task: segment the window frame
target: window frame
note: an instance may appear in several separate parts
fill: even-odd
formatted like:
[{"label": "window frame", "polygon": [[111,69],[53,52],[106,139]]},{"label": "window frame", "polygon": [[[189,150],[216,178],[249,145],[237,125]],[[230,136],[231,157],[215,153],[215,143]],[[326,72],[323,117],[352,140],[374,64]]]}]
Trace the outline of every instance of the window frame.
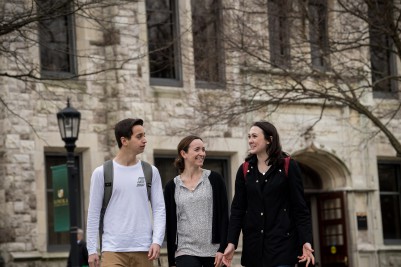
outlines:
[{"label": "window frame", "polygon": [[[329,45],[328,22],[328,5],[327,0],[310,0],[308,3],[309,30],[309,39],[311,54],[311,63],[313,68],[325,71],[329,70]],[[313,19],[317,19],[318,23],[317,24],[313,23]],[[313,10],[317,12],[312,13],[312,7],[319,10]],[[319,36],[316,36],[316,33],[319,33]],[[317,17],[313,16],[317,13]]]},{"label": "window frame", "polygon": [[[46,214],[46,236],[47,252],[62,252],[69,251],[70,245],[70,231],[62,232],[58,238],[63,239],[65,243],[58,244],[54,244],[54,241],[51,241],[50,230],[51,232],[49,221],[53,218],[49,218],[49,210],[51,205],[49,205],[49,201],[51,201],[54,199],[47,196],[52,193],[53,189],[49,184],[49,182],[53,178],[48,176],[51,172],[50,167],[55,165],[62,164],[67,162],[67,158],[65,153],[47,152],[44,153],[45,181],[45,192]],[[82,169],[83,165],[82,160],[82,153],[75,153],[74,157],[75,161],[75,166],[77,169],[77,174],[79,182],[78,188],[79,192],[79,198],[77,202],[78,205],[77,218],[78,227],[85,229],[85,224],[84,195],[83,178],[82,180],[83,174]],[[57,162],[61,162],[56,164],[50,164],[48,158],[52,158],[52,163]]]},{"label": "window frame", "polygon": [[174,60],[174,72],[175,78],[168,78],[152,77],[151,68],[151,54],[150,47],[149,26],[148,17],[149,11],[147,5],[147,0],[145,3],[146,17],[146,21],[148,49],[148,57],[149,77],[149,81],[150,85],[160,86],[183,87],[182,71],[181,48],[180,27],[179,10],[178,1],[174,0],[169,1],[171,9],[168,10],[171,14],[171,21],[173,26],[172,33],[172,41]]},{"label": "window frame", "polygon": [[[65,0],[65,14],[60,15],[57,19],[65,19],[67,24],[66,29],[68,48],[68,55],[69,63],[68,65],[69,71],[60,71],[44,70],[43,67],[42,49],[49,49],[46,45],[47,40],[41,40],[44,38],[41,23],[46,23],[43,21],[38,21],[38,37],[39,47],[40,69],[40,73],[43,78],[71,78],[77,76],[78,73],[76,53],[76,40],[75,17],[73,11],[73,2],[69,0]],[[38,8],[38,13],[40,16],[40,8]],[[40,0],[39,2],[44,1]]]},{"label": "window frame", "polygon": [[[197,52],[194,43],[196,42],[194,32],[192,32],[193,48],[193,59],[195,86],[196,88],[213,89],[224,89],[226,80],[225,65],[225,51],[223,41],[221,37],[224,30],[223,25],[222,0],[209,0],[212,1],[212,5],[216,5],[215,13],[216,18],[215,31],[215,50],[218,56],[211,56],[216,59],[215,63],[217,67],[213,70],[217,73],[217,81],[213,81],[207,80],[197,79],[197,68],[200,64],[197,62],[196,57]],[[194,9],[196,9],[194,3],[206,3],[203,1],[191,0],[191,18],[192,30],[197,26],[194,26]],[[212,71],[208,71],[210,77]],[[208,54],[206,58],[209,58]],[[197,17],[202,17],[198,15]],[[209,62],[208,66],[211,64]]]},{"label": "window frame", "polygon": [[269,33],[270,55],[270,62],[273,67],[286,68],[290,68],[291,64],[290,29],[290,24],[289,19],[287,15],[290,11],[291,6],[291,2],[287,0],[268,0],[268,29]]},{"label": "window frame", "polygon": [[[211,155],[213,156],[206,156],[205,160],[205,164],[209,164],[207,163],[214,160],[220,161],[222,165],[222,173],[220,173],[223,177],[226,184],[227,194],[229,201],[231,198],[231,193],[232,195],[231,188],[231,176],[230,169],[229,167],[231,163],[230,158],[229,156],[215,156]],[[156,164],[159,159],[170,160],[174,162],[176,155],[172,153],[167,153],[169,154],[163,153],[164,154],[156,153],[155,153],[153,157],[154,161],[156,167],[159,167]],[[171,179],[175,177],[171,177],[167,178],[166,183]],[[160,173],[162,180],[163,182],[163,174]],[[173,166],[172,164],[172,168],[176,168]],[[177,170],[177,174],[178,176],[178,172]]]},{"label": "window frame", "polygon": [[[386,98],[391,99],[398,98],[397,89],[398,83],[395,79],[391,79],[385,87],[388,87],[387,90],[383,90],[380,83],[374,85],[377,80],[375,80],[374,68],[375,62],[378,62],[378,69],[383,69],[379,66],[386,65],[388,70],[386,72],[384,76],[389,78],[397,74],[397,57],[392,51],[393,46],[393,42],[389,35],[385,34],[381,29],[386,26],[381,20],[377,20],[378,17],[381,17],[380,12],[387,9],[383,1],[376,1],[377,5],[374,10],[368,7],[369,31],[369,47],[371,70],[371,74],[372,90],[374,98]],[[381,61],[374,61],[374,59],[377,59],[381,56],[375,56],[377,51],[382,51],[386,51],[386,59]]]},{"label": "window frame", "polygon": [[[380,206],[381,209],[381,198],[383,195],[386,196],[392,195],[394,196],[398,196],[399,217],[397,221],[401,221],[401,159],[399,158],[395,158],[391,159],[378,159],[378,180],[379,188]],[[396,191],[384,191],[380,189],[380,172],[379,165],[393,165],[395,169],[396,173],[396,175],[395,180],[397,184],[398,189],[397,187],[398,192]],[[382,222],[382,226],[383,242],[386,245],[401,245],[401,235],[400,233],[400,238],[385,238],[384,236],[383,213],[381,218]],[[397,217],[396,219],[393,215],[394,221],[396,224]]]}]

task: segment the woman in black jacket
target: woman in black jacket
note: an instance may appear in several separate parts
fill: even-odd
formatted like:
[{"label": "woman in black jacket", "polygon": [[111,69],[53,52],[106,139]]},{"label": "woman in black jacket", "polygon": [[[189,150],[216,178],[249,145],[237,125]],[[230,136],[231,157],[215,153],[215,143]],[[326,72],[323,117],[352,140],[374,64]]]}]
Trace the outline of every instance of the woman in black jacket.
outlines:
[{"label": "woman in black jacket", "polygon": [[284,160],[288,156],[282,152],[278,133],[274,125],[265,121],[254,122],[248,134],[248,142],[250,147],[249,154],[246,159],[246,163],[241,165],[238,170],[235,183],[235,193],[231,208],[228,236],[228,245],[225,251],[223,261],[225,265],[230,266],[238,241],[241,229],[243,233],[243,248],[241,260],[241,264],[247,267],[260,267],[293,266],[298,262],[306,262],[307,267],[311,261],[314,265],[313,250],[311,246],[312,238],[311,220],[309,210],[304,199],[301,174],[296,162],[292,159]]},{"label": "woman in black jacket", "polygon": [[225,184],[220,174],[202,168],[204,160],[206,155],[204,143],[200,137],[191,135],[182,139],[177,148],[178,155],[175,161],[175,165],[179,171],[180,174],[168,182],[164,192],[166,208],[166,217],[167,245],[169,266],[186,267],[218,267],[222,265],[223,252],[227,245],[228,209],[228,202]]}]

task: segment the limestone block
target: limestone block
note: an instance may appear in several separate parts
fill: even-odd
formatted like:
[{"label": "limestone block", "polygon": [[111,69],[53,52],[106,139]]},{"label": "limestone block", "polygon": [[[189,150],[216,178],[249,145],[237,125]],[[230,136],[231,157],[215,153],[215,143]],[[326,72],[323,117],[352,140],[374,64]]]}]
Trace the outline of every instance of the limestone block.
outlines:
[{"label": "limestone block", "polygon": [[30,156],[26,154],[14,154],[13,157],[13,161],[17,163],[25,163],[29,164],[30,162]]},{"label": "limestone block", "polygon": [[47,117],[48,116],[37,116],[35,120],[36,121],[35,126],[38,129],[42,131],[42,130],[47,128],[48,126],[48,122],[49,124]]},{"label": "limestone block", "polygon": [[24,214],[22,217],[22,221],[26,223],[32,222],[31,221],[31,216],[28,214]]},{"label": "limestone block", "polygon": [[0,189],[0,203],[5,203],[5,189]]},{"label": "limestone block", "polygon": [[10,251],[25,251],[25,247],[26,247],[24,242],[12,242],[14,243],[9,243],[7,244],[8,248],[7,250]]},{"label": "limestone block", "polygon": [[6,136],[4,145],[6,146],[4,147],[8,149],[13,148],[18,148],[20,145],[20,138],[18,134],[7,134]]},{"label": "limestone block", "polygon": [[15,213],[21,213],[25,212],[24,203],[21,201],[16,201],[18,202],[14,202],[14,209]]},{"label": "limestone block", "polygon": [[34,141],[26,140],[21,140],[20,145],[20,151],[23,152],[27,153],[29,152],[33,152],[35,147],[35,145]]}]

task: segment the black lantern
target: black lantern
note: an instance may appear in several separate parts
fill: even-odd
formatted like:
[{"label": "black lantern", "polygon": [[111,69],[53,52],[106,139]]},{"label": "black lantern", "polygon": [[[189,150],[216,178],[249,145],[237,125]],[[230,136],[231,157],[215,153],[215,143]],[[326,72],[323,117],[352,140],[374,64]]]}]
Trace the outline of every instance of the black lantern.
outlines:
[{"label": "black lantern", "polygon": [[67,99],[67,107],[57,113],[57,117],[61,138],[65,143],[65,147],[67,151],[67,164],[69,196],[68,200],[69,204],[70,218],[70,254],[71,266],[75,267],[79,266],[77,237],[78,229],[78,220],[77,218],[79,193],[78,190],[79,181],[75,166],[74,151],[76,146],[75,143],[78,138],[81,115],[77,110],[71,107],[69,99]]},{"label": "black lantern", "polygon": [[73,145],[75,149],[75,142],[78,138],[79,130],[81,115],[77,110],[70,106],[70,102],[67,98],[67,107],[57,113],[57,117],[60,134],[62,139],[66,144],[67,151]]}]

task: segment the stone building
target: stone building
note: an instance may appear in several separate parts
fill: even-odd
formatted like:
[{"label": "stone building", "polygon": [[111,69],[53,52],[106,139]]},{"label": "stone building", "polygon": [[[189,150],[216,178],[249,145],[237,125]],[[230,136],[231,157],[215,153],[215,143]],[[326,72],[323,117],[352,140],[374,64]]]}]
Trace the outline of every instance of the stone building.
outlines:
[{"label": "stone building", "polygon": [[[315,253],[318,266],[401,266],[401,158],[387,136],[377,128],[375,117],[392,133],[397,143],[401,142],[399,85],[398,81],[399,53],[385,51],[398,44],[379,29],[388,21],[380,18],[393,18],[385,1],[374,1],[379,7],[367,6],[363,0],[352,1],[356,4],[350,7],[338,0],[280,1],[226,1],[222,0],[136,1],[74,1],[60,0],[59,7],[50,6],[47,0],[33,2],[0,0],[1,31],[0,71],[0,244],[1,266],[65,266],[69,247],[69,232],[55,232],[51,167],[65,163],[66,152],[58,129],[56,113],[65,107],[68,97],[72,106],[81,112],[82,118],[75,153],[75,160],[80,180],[79,225],[85,229],[91,172],[115,154],[117,149],[112,128],[118,120],[128,117],[144,118],[148,143],[142,159],[154,164],[159,168],[164,184],[175,175],[172,163],[179,140],[189,133],[201,134],[207,145],[207,161],[204,166],[222,173],[226,180],[229,196],[233,198],[235,174],[247,153],[247,132],[251,122],[262,119],[272,121],[281,133],[283,149],[299,162],[304,177],[305,195],[312,214]],[[360,8],[371,22],[357,19],[356,8]],[[314,89],[329,92],[327,99],[316,97]],[[166,250],[162,248],[161,265],[166,266]],[[235,264],[239,267],[240,245]],[[14,25],[14,30],[7,32],[8,25]]]}]

